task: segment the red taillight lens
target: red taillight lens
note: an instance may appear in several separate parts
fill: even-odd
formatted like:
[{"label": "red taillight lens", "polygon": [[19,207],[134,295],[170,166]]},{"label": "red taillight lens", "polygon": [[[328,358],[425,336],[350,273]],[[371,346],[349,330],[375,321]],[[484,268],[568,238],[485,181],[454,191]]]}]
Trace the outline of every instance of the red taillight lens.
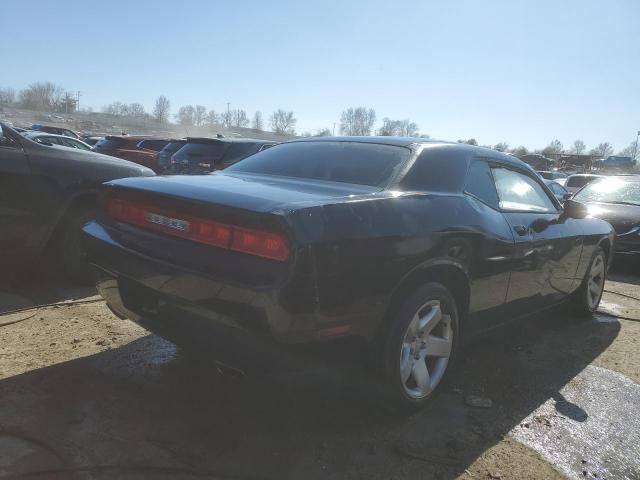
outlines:
[{"label": "red taillight lens", "polygon": [[274,260],[283,261],[289,259],[289,247],[287,237],[283,234],[249,229],[229,225],[205,218],[201,218],[174,212],[145,203],[110,197],[107,201],[107,210],[110,217],[117,221],[134,225],[192,241],[212,246],[229,249]]},{"label": "red taillight lens", "polygon": [[233,229],[233,237],[230,249],[263,257],[281,261],[287,260],[289,256],[289,248],[286,236],[276,233],[253,230],[234,226]]}]

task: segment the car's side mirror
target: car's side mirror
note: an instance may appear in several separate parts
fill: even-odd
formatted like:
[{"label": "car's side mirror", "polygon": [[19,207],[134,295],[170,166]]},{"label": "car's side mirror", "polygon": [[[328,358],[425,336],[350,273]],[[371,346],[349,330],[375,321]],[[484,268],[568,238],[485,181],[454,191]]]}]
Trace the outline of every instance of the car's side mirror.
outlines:
[{"label": "car's side mirror", "polygon": [[564,212],[567,217],[576,219],[580,219],[585,218],[588,214],[588,207],[580,202],[573,200],[569,199],[564,202]]}]

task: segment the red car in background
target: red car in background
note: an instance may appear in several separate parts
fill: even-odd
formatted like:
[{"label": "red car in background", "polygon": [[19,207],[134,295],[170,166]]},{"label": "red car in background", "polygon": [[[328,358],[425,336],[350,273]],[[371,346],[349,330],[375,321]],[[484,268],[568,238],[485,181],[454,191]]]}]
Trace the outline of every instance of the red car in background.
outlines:
[{"label": "red car in background", "polygon": [[172,139],[146,136],[112,135],[108,135],[94,145],[93,150],[98,153],[104,154],[124,159],[147,167],[155,171],[158,169],[158,153]]}]

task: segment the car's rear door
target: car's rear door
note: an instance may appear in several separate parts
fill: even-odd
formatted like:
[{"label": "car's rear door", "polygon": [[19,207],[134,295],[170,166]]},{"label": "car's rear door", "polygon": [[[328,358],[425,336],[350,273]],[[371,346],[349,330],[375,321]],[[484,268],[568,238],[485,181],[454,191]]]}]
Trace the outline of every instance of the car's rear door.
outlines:
[{"label": "car's rear door", "polygon": [[562,211],[557,202],[535,174],[524,169],[494,162],[491,168],[500,200],[500,207],[514,234],[515,248],[512,258],[512,269],[507,302],[518,314],[540,308],[565,297],[571,292],[582,249],[582,234],[578,221],[562,216]]}]

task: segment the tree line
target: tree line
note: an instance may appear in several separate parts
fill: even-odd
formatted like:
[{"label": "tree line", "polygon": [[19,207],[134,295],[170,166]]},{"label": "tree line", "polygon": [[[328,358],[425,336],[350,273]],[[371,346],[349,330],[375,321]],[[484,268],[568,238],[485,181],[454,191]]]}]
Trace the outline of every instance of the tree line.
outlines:
[{"label": "tree line", "polygon": [[[24,89],[0,88],[0,105],[14,105],[29,109],[67,113],[77,112],[77,99],[74,94],[61,86],[48,82],[34,82]],[[420,135],[418,124],[408,119],[401,120],[383,117],[381,126],[376,130],[377,115],[374,109],[362,106],[346,108],[341,115],[339,125],[339,134],[350,136],[368,136],[374,134],[386,136],[415,136],[430,137],[425,134]],[[186,127],[213,127],[266,129],[261,111],[257,111],[250,117],[244,109],[229,109],[219,112],[201,105],[184,105],[179,107],[173,118],[177,124]],[[520,157],[531,153],[544,155],[565,153],[582,155],[586,153],[604,158],[613,154],[614,150],[610,142],[601,142],[589,150],[583,140],[575,140],[567,149],[557,138],[541,149],[531,150],[521,145],[510,149],[508,142],[500,142],[494,145],[483,145],[498,151],[511,153]],[[103,107],[101,112],[116,116],[146,118],[161,124],[168,124],[171,117],[171,102],[166,96],[162,95],[156,99],[152,112],[147,114],[143,105],[137,102],[128,104],[119,102],[113,102]],[[274,133],[285,135],[296,135],[297,120],[292,111],[277,109],[268,118],[269,125]],[[640,148],[636,149],[633,142],[616,154],[622,156],[640,156]],[[302,136],[329,136],[334,133],[332,129],[324,128],[315,133],[303,132]],[[470,139],[457,141],[474,145],[478,145],[477,139]]]}]

